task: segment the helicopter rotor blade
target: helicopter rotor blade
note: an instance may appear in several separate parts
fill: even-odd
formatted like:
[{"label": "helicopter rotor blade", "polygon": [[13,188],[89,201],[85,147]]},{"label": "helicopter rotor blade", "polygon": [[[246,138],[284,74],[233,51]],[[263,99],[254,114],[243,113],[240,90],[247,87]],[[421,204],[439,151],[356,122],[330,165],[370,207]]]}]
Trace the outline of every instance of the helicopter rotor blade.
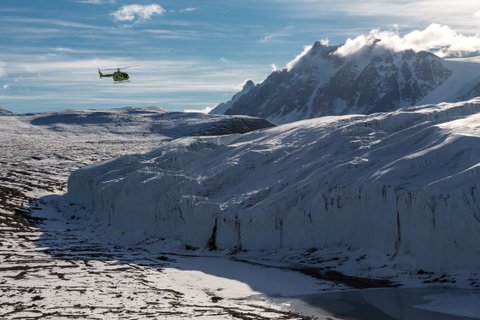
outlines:
[{"label": "helicopter rotor blade", "polygon": [[125,66],[123,67],[116,68],[112,68],[100,69],[103,70],[108,71],[112,71],[117,70],[130,68],[135,66]]}]

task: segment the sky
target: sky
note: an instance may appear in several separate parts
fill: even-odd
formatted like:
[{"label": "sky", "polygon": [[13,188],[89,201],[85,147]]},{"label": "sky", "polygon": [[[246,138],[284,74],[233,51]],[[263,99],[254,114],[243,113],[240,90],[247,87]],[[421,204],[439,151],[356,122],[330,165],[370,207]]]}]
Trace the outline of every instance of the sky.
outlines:
[{"label": "sky", "polygon": [[[342,44],[348,39],[353,44],[363,41],[357,36],[371,34],[371,30],[377,29],[397,35],[413,35],[417,42],[433,38],[426,31],[432,23],[442,24],[436,29],[447,28],[451,36],[478,43],[480,31],[480,2],[476,0],[453,1],[439,0],[401,0],[397,1],[375,0],[320,0],[238,0],[234,1],[202,0],[0,0],[0,106],[18,113],[50,111],[64,109],[104,108],[134,106],[158,106],[172,111],[205,110],[229,99],[249,78],[257,83],[262,81],[274,70],[283,68],[303,50],[305,46],[322,39],[332,44]],[[126,66],[132,82],[114,84],[111,78],[99,79],[97,69],[115,68]],[[422,37],[415,37],[415,30],[423,30]],[[406,36],[397,41],[405,41]]]}]

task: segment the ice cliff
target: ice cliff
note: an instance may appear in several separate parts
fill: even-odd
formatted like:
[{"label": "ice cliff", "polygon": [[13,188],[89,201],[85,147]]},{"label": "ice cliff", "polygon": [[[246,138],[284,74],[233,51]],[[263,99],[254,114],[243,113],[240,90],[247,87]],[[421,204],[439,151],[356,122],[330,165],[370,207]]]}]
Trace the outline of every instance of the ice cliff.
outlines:
[{"label": "ice cliff", "polygon": [[69,177],[67,197],[70,201],[84,205],[106,223],[120,230],[144,230],[146,234],[178,239],[192,246],[215,249],[302,249],[331,247],[370,248],[393,258],[409,256],[419,268],[435,271],[480,267],[480,98],[471,101],[406,108],[391,112],[318,118],[300,121],[242,135],[230,135],[215,137],[191,137],[176,139],[147,154],[125,156],[78,170]]}]

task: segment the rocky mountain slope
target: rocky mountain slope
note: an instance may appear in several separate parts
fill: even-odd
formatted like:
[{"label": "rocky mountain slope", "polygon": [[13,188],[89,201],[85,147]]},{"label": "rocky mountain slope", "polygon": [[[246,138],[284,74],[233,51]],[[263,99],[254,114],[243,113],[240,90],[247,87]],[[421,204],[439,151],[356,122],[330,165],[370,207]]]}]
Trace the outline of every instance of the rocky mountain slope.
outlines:
[{"label": "rocky mountain slope", "polygon": [[219,115],[223,114],[229,109],[243,96],[249,92],[255,85],[253,81],[251,80],[247,80],[243,86],[242,90],[234,95],[228,102],[225,102],[221,103],[213,109],[210,113],[211,114],[215,114]]},{"label": "rocky mountain slope", "polygon": [[398,52],[378,46],[378,40],[352,53],[342,53],[340,46],[330,46],[317,42],[302,56],[281,71],[275,71],[264,81],[245,92],[236,95],[235,99],[214,109],[211,113],[240,114],[261,117],[276,123],[282,123],[328,115],[357,114],[366,114],[396,110],[401,107],[435,103],[461,101],[480,95],[480,59],[455,59],[445,60],[425,51],[416,52],[410,49]]}]

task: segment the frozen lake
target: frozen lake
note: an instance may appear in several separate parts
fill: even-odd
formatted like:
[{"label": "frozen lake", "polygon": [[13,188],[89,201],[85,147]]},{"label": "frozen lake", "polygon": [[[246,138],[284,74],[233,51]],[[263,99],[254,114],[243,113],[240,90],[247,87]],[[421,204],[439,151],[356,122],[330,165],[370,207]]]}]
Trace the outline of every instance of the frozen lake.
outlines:
[{"label": "frozen lake", "polygon": [[468,290],[439,287],[432,287],[428,288],[391,288],[369,289],[329,292],[290,299],[278,299],[288,303],[298,312],[308,315],[316,316],[320,319],[338,319],[361,320],[373,319],[378,320],[457,320],[480,319],[480,290]]}]

